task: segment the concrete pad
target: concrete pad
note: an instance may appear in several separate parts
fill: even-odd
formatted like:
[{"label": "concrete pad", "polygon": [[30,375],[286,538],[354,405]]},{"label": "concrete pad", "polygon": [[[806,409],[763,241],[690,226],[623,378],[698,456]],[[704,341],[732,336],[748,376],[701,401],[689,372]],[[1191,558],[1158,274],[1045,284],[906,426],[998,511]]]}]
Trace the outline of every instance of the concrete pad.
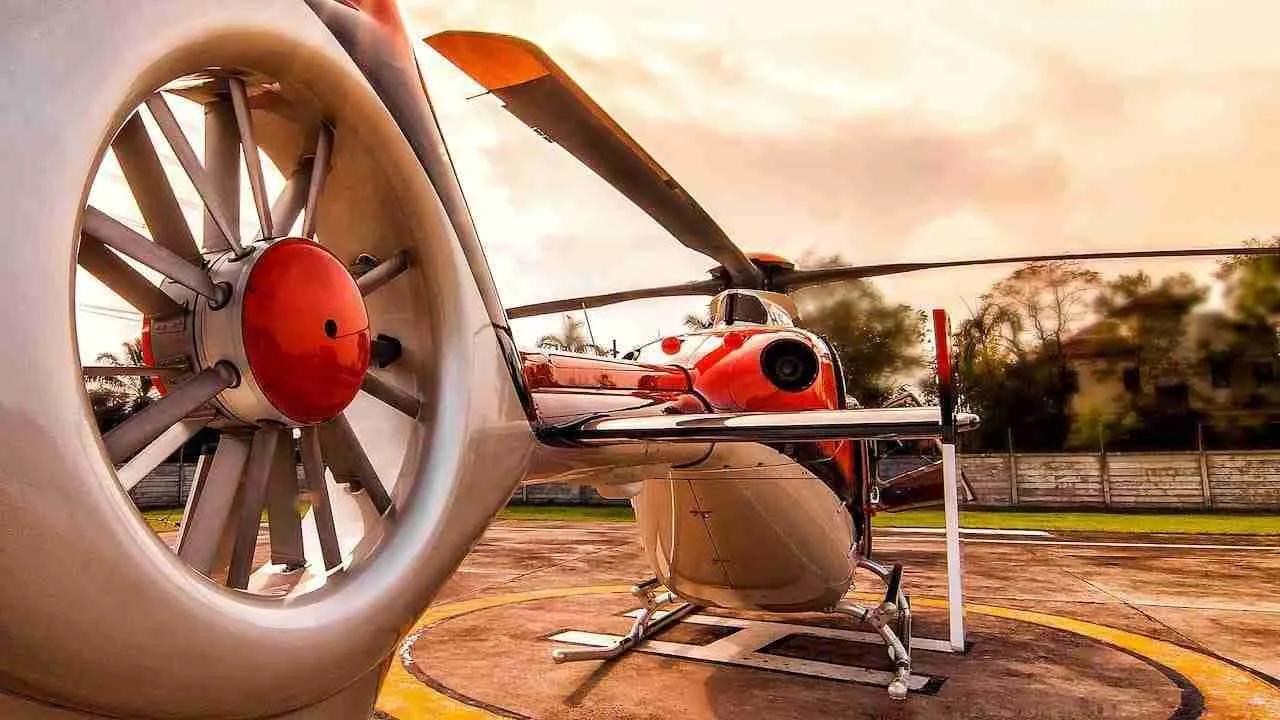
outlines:
[{"label": "concrete pad", "polygon": [[[1239,544],[1216,538],[1113,536],[1071,538],[1090,545],[1062,544],[1063,536],[991,538],[964,546],[971,652],[963,656],[918,650],[916,670],[944,680],[934,694],[915,694],[905,703],[890,703],[882,687],[637,652],[607,663],[552,664],[548,636],[569,629],[617,635],[626,632],[635,599],[619,590],[649,575],[630,526],[622,523],[496,523],[447,587],[389,679],[386,705],[399,720],[430,716],[570,718],[962,718],[1280,718],[1280,685],[1264,675],[1275,670],[1280,618],[1269,606],[1279,598],[1280,553],[1270,549],[1189,547]],[[944,596],[945,558],[937,538],[909,533],[877,536],[877,559],[907,565],[906,588],[916,599],[916,636],[946,637],[945,609],[925,596]],[[801,635],[770,645],[768,653],[874,670],[890,668],[883,648]],[[820,615],[768,615],[707,610],[704,614],[823,627],[851,627],[837,619]],[[719,639],[705,628],[688,622],[674,625],[657,640],[705,646]],[[860,575],[858,589],[875,592],[879,584]]]}]

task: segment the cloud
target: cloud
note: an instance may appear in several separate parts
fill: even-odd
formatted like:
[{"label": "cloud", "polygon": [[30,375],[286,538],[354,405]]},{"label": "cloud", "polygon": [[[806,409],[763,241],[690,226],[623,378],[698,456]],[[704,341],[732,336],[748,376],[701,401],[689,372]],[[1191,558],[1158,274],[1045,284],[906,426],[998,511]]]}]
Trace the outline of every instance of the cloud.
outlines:
[{"label": "cloud", "polygon": [[[707,208],[742,246],[799,256],[808,250],[872,262],[1077,250],[1225,245],[1280,229],[1273,197],[1280,170],[1280,53],[1267,32],[1280,7],[1254,2],[1225,13],[1215,3],[911,3],[739,3],[730,15],[717,3],[561,2],[409,4],[411,22],[425,31],[461,27],[516,33],[540,43]],[[505,298],[512,304],[700,277],[708,262],[674,243],[651,221],[553,145],[538,140],[490,99],[461,101],[479,90],[437,58],[426,57],[427,75]],[[1007,267],[880,281],[888,297],[922,306],[941,303],[959,312]],[[676,330],[680,316],[629,308],[619,322]],[[1213,262],[1157,264],[1206,276]]]}]

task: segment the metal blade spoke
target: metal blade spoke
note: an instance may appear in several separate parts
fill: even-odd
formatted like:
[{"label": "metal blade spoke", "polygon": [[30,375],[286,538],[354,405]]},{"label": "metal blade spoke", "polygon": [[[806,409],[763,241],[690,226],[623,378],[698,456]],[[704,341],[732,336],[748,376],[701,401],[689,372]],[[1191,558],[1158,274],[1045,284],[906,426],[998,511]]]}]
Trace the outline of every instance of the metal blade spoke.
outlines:
[{"label": "metal blade spoke", "polygon": [[409,259],[407,251],[400,251],[390,258],[378,264],[357,279],[357,285],[363,297],[369,295],[404,272],[409,267]]},{"label": "metal blade spoke", "polygon": [[198,467],[196,482],[193,486],[178,541],[178,555],[195,570],[206,575],[211,574],[226,527],[231,515],[236,493],[239,488],[250,449],[249,437],[223,432],[213,457],[201,459],[202,466]]},{"label": "metal blade spoke", "polygon": [[188,259],[198,258],[199,250],[140,114],[135,112],[126,122],[111,144],[122,171],[155,242],[181,257]]},{"label": "metal blade spoke", "polygon": [[[180,551],[186,531],[191,520],[194,509],[198,506],[211,466],[212,454],[202,452],[197,459],[187,499],[184,505],[182,517],[179,523],[176,549]],[[179,489],[181,489],[182,476],[179,476]]]},{"label": "metal blade spoke", "polygon": [[269,479],[266,498],[271,548],[271,563],[285,566],[286,570],[293,570],[306,565],[303,543],[301,517],[297,505],[299,490],[295,449],[291,433],[287,430],[282,432],[278,441]]},{"label": "metal blade spoke", "polygon": [[368,458],[345,415],[340,415],[319,427],[320,438],[324,459],[333,474],[336,481],[364,489],[377,512],[384,516],[392,507],[391,499]]},{"label": "metal blade spoke", "polygon": [[260,156],[254,137],[252,117],[244,81],[237,77],[229,77],[227,82],[251,190],[260,223],[261,234],[265,238],[274,237],[273,219],[270,211]]},{"label": "metal blade spoke", "polygon": [[228,290],[215,284],[210,276],[202,269],[162,246],[153,242],[96,208],[89,206],[85,211],[82,223],[82,229],[84,234],[141,263],[174,281],[220,304],[224,300]]},{"label": "metal blade spoke", "polygon": [[239,515],[236,519],[234,544],[227,579],[228,587],[243,589],[247,587],[256,547],[262,512],[265,505],[269,481],[273,466],[276,462],[277,445],[288,440],[288,432],[279,426],[268,425],[259,429],[253,437],[244,473],[243,500]]},{"label": "metal blade spoke", "polygon": [[370,395],[411,418],[416,419],[421,408],[421,400],[415,396],[402,390],[379,377],[371,372],[367,372],[362,382],[361,389]]},{"label": "metal blade spoke", "polygon": [[155,376],[170,377],[182,372],[181,368],[128,366],[84,366],[81,373],[87,377],[110,377],[133,376],[151,377]]},{"label": "metal blade spoke", "polygon": [[300,442],[305,481],[311,498],[311,506],[319,540],[324,566],[328,570],[332,570],[340,566],[342,562],[341,550],[338,542],[325,473],[325,468],[321,450],[319,431],[313,427],[307,427],[302,430]]},{"label": "metal blade spoke", "polygon": [[333,130],[326,124],[322,124],[319,129],[301,231],[302,237],[313,238],[315,233],[319,200],[328,174],[333,142]]},{"label": "metal blade spoke", "polygon": [[129,491],[149,473],[210,422],[211,418],[183,420],[171,426],[136,454],[126,463],[117,470],[117,479],[124,490]]},{"label": "metal blade spoke", "polygon": [[308,155],[300,159],[298,164],[287,180],[285,186],[272,204],[271,211],[273,227],[283,235],[287,235],[295,224],[304,207],[313,167],[313,156]]},{"label": "metal blade spoke", "polygon": [[220,363],[215,367],[204,370],[191,379],[172,389],[163,397],[132,416],[103,436],[103,442],[113,463],[120,463],[151,442],[162,433],[226,389],[238,383],[238,374],[228,363]]},{"label": "metal blade spoke", "polygon": [[171,315],[183,312],[183,306],[176,302],[107,247],[93,238],[82,235],[78,257],[78,264],[144,315],[155,317]]},{"label": "metal blade spoke", "polygon": [[[146,104],[161,131],[205,205],[206,217],[204,236],[204,249],[209,252],[232,248],[238,255],[243,253],[237,230],[239,201],[238,182],[239,176],[238,135],[229,101],[215,101],[206,109],[205,152],[207,167],[201,164],[167,102],[159,92],[147,98]],[[231,151],[230,163],[227,157],[228,147]]]}]

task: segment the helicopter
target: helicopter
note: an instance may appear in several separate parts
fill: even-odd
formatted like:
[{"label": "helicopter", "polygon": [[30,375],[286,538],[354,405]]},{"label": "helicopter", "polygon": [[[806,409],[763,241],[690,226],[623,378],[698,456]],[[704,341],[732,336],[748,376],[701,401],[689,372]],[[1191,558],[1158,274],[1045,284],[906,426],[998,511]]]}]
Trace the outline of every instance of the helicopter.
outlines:
[{"label": "helicopter", "polygon": [[[11,100],[0,113],[0,206],[8,231],[0,242],[0,312],[8,341],[0,359],[0,572],[7,581],[0,591],[0,716],[26,718],[367,718],[398,645],[522,481],[579,477],[639,503],[660,582],[641,581],[640,593],[692,603],[789,608],[827,606],[879,626],[909,684],[909,604],[896,568],[884,568],[885,603],[856,609],[842,597],[857,561],[873,562],[858,544],[862,486],[873,479],[858,449],[871,441],[936,436],[948,425],[971,428],[978,418],[933,407],[848,408],[834,357],[819,338],[786,323],[788,291],[808,284],[1023,258],[812,269],[741,252],[690,196],[540,50],[514,37],[454,33],[429,40],[529,122],[625,193],[685,245],[710,257],[719,268],[711,277],[676,285],[507,309],[491,273],[399,10],[391,0],[12,1],[0,11],[0,83]],[[626,360],[519,351],[510,319],[628,299],[687,293],[719,297],[719,325],[703,335],[669,339]],[[757,531],[804,533],[756,551],[794,559],[793,540],[821,563],[815,571],[775,562],[776,577],[738,575],[719,555],[696,556],[706,537],[723,535],[734,553],[745,530],[739,508],[697,506],[704,485],[721,500],[743,499],[756,481],[766,505],[793,514],[766,518]],[[128,494],[168,456],[203,431],[216,431],[216,444],[199,459],[173,542],[157,537]],[[88,288],[99,286],[143,321],[142,362],[119,367],[85,363],[78,344],[87,329],[76,311]],[[90,391],[105,378],[152,378],[152,401],[110,428],[98,426]],[[1257,253],[1256,247],[1080,255],[1098,258]],[[795,512],[814,512],[815,525],[795,527]]]}]

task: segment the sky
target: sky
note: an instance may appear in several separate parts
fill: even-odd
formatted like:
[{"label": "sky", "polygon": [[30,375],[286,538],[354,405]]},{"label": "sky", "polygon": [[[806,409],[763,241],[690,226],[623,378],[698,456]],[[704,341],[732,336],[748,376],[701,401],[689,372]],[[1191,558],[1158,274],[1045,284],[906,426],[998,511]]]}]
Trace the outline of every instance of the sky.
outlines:
[{"label": "sky", "polygon": [[[1272,38],[1280,5],[1260,2],[1052,2],[734,2],[587,2],[580,0],[401,0],[415,38],[445,29],[475,29],[519,34],[541,45],[702,204],[741,247],[792,256],[839,254],[853,264],[1042,252],[1223,246],[1280,232],[1280,44]],[[486,95],[446,61],[419,43],[420,62],[504,303],[510,306],[576,295],[702,279],[713,262],[675,243],[659,226],[556,146],[536,136]],[[962,320],[986,288],[1013,267],[923,273],[875,281],[887,298],[920,308],[945,307]],[[634,302],[590,312],[597,343],[625,348],[680,330],[683,314],[701,308],[704,298]],[[1156,276],[1187,269],[1208,281],[1213,261],[1096,264],[1107,275],[1144,268]],[[560,324],[554,317],[514,321],[517,340],[527,348]]]},{"label": "sky", "polygon": [[[410,26],[421,36],[447,28],[515,33],[538,43],[682,183],[743,248],[790,255],[838,253],[855,264],[1040,252],[1225,245],[1279,231],[1280,131],[1280,48],[1269,35],[1280,7],[1269,3],[1151,2],[735,2],[731,12],[719,2],[493,2],[405,3]],[[480,88],[428,49],[420,60],[506,304],[702,278],[710,262],[673,242],[659,227],[560,149],[534,136],[489,96],[469,100]],[[984,289],[1013,267],[904,275],[875,282],[888,298],[923,308],[943,306],[962,319]],[[683,313],[700,305],[694,300],[633,303],[591,313],[596,334],[637,342],[677,330]],[[1214,262],[1097,263],[1105,275],[1145,268],[1157,275],[1187,269],[1207,279]],[[518,338],[527,342],[558,320],[516,321]]]}]

